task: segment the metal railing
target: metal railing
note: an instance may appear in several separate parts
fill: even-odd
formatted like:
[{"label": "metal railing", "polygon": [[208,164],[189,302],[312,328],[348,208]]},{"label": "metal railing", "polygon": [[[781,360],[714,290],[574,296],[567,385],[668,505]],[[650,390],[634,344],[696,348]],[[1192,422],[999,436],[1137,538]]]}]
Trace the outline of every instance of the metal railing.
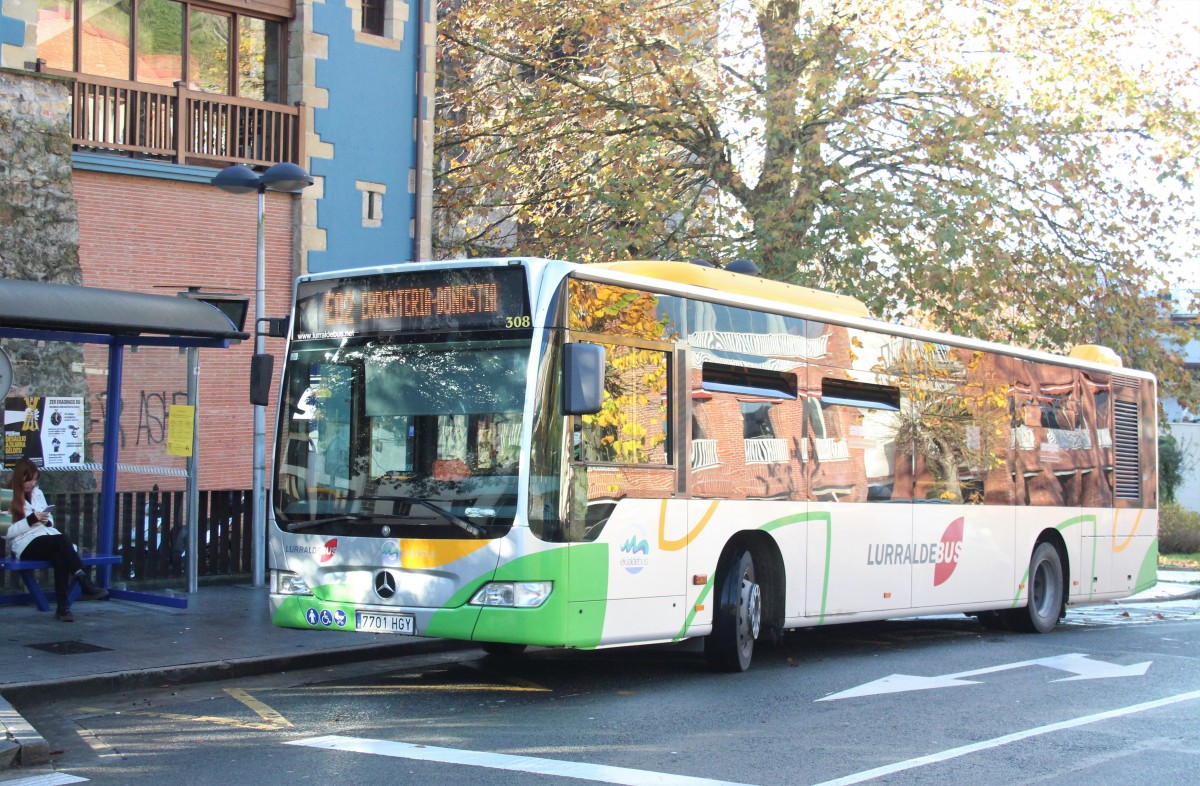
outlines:
[{"label": "metal railing", "polygon": [[304,104],[290,106],[190,90],[180,81],[173,88],[43,68],[43,72],[72,77],[72,143],[76,149],[102,152],[125,153],[170,160],[182,164],[226,165],[236,163],[262,167],[285,161],[303,165],[304,143]]},{"label": "metal railing", "polygon": [[[184,576],[187,554],[187,536],[183,491],[117,492],[112,550],[124,558],[121,564],[112,568],[112,580],[139,582],[180,578]],[[251,573],[251,491],[239,490],[202,490],[199,495],[198,571],[201,578],[240,577]],[[55,526],[84,552],[104,553],[108,549],[99,542],[99,493],[49,493],[46,500],[55,505]],[[7,577],[5,589],[19,587],[19,578]],[[47,571],[43,579],[52,586],[51,574]]]},{"label": "metal railing", "polygon": [[764,463],[786,463],[789,459],[787,441],[782,439],[760,438],[750,438],[745,440],[745,460],[747,464]]}]

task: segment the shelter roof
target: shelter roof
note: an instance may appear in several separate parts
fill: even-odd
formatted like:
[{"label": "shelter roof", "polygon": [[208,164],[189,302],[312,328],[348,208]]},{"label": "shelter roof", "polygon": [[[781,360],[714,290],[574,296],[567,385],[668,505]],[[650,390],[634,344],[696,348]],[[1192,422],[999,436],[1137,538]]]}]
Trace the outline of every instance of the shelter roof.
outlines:
[{"label": "shelter roof", "polygon": [[12,279],[0,279],[0,328],[52,331],[73,334],[97,334],[119,336],[155,336],[229,341],[249,338],[248,334],[240,331],[217,307],[199,299],[121,291],[108,289]]}]

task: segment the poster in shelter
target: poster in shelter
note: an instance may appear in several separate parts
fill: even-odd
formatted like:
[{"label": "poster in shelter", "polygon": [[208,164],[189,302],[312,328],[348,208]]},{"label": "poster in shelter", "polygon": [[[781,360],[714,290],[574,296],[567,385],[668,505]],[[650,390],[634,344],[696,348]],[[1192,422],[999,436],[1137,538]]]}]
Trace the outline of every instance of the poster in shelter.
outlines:
[{"label": "poster in shelter", "polygon": [[82,397],[56,397],[25,396],[5,398],[4,435],[4,466],[11,469],[21,458],[29,458],[39,466],[51,469],[61,469],[83,463],[84,445],[84,410]]}]

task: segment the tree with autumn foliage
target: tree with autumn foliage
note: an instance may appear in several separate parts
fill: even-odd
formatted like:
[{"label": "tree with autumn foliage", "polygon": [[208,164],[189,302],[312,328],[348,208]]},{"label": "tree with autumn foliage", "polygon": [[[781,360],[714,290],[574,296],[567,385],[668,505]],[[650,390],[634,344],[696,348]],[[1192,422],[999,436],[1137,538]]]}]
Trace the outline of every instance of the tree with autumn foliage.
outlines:
[{"label": "tree with autumn foliage", "polygon": [[641,257],[676,259],[752,257],[767,277],[843,292],[864,300],[876,315],[966,335],[1054,350],[1091,342],[1113,345],[1130,365],[1154,370],[1186,405],[1200,403],[1197,388],[1159,337],[1183,335],[1163,318],[1163,295],[1185,263],[1194,264],[1197,63],[1156,0],[663,0],[659,3],[455,0],[441,4],[437,242],[443,256],[519,253],[588,261]]}]

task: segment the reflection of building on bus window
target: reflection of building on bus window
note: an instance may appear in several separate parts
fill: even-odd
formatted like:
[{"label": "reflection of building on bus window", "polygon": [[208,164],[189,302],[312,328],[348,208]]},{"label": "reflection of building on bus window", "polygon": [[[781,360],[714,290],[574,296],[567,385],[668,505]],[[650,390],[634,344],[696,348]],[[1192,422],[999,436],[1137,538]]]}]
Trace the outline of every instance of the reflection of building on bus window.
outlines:
[{"label": "reflection of building on bus window", "polygon": [[466,457],[467,447],[467,415],[439,415],[437,419],[437,458],[443,460],[462,459]]},{"label": "reflection of building on bus window", "polygon": [[498,470],[515,469],[520,453],[520,420],[516,415],[496,414],[480,416],[476,424],[476,448],[477,466],[482,469],[494,468]]},{"label": "reflection of building on bus window", "polygon": [[350,477],[350,428],[348,423],[324,421],[321,425],[316,438],[317,450],[321,458],[324,471],[329,477],[345,479]]},{"label": "reflection of building on bus window", "polygon": [[469,475],[476,471],[494,473],[515,470],[520,454],[520,414],[486,413],[477,415],[443,415],[438,417],[436,464],[440,474],[449,479]]},{"label": "reflection of building on bus window", "polygon": [[412,471],[413,452],[412,445],[414,431],[407,416],[381,417],[371,418],[371,447],[370,464],[372,476],[377,477],[392,474],[400,474]]}]

